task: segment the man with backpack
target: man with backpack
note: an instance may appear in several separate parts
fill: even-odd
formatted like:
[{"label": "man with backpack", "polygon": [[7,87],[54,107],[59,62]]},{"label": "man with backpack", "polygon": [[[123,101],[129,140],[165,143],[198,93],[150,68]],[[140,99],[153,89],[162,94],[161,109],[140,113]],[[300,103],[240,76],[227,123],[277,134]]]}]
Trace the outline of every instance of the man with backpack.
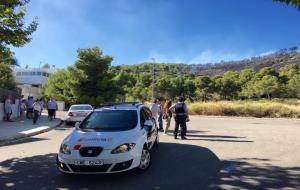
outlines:
[{"label": "man with backpack", "polygon": [[189,121],[188,110],[187,106],[184,102],[184,98],[183,97],[179,97],[181,98],[178,98],[178,102],[177,103],[172,105],[172,106],[168,109],[174,113],[175,124],[174,137],[176,139],[177,139],[178,129],[180,125],[181,131],[181,139],[185,140],[186,138],[187,127],[186,126],[186,122]]}]

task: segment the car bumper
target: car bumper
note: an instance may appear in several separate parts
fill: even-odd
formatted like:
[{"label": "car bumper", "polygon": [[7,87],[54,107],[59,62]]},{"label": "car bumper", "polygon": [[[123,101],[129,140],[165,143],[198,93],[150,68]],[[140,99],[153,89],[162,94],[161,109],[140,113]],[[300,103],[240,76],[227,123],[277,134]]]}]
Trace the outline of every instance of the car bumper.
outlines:
[{"label": "car bumper", "polygon": [[[104,174],[115,173],[124,172],[135,168],[139,166],[140,160],[140,156],[133,156],[132,154],[124,153],[126,154],[122,154],[122,156],[118,157],[115,156],[111,158],[97,158],[97,157],[90,159],[92,158],[87,158],[85,159],[92,160],[97,160],[102,159],[104,163],[101,165],[97,166],[75,165],[75,160],[79,160],[77,159],[69,158],[65,158],[59,154],[58,154],[56,162],[58,167],[60,171],[64,173],[79,174]],[[83,158],[78,159],[82,161]]]},{"label": "car bumper", "polygon": [[79,122],[83,121],[85,117],[68,117],[70,116],[66,117],[65,121],[68,122]]}]

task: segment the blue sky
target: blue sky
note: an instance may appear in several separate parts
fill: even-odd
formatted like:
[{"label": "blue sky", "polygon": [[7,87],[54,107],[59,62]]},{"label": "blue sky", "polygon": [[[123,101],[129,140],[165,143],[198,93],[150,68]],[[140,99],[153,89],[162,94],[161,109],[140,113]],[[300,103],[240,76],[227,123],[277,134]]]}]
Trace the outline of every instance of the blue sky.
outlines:
[{"label": "blue sky", "polygon": [[223,60],[237,60],[268,53],[283,48],[288,48],[295,45],[300,46],[300,12],[293,7],[280,3],[276,3],[271,0],[147,0],[31,0],[27,10],[26,19],[27,23],[36,16],[40,19],[37,31],[33,35],[33,41],[21,48],[13,48],[22,67],[28,65],[32,67],[38,67],[41,61],[60,68],[73,64],[76,59],[76,49],[98,46],[102,49],[104,54],[114,56],[112,65],[129,64],[134,64],[148,61],[153,56],[157,62],[200,63],[217,62]]}]

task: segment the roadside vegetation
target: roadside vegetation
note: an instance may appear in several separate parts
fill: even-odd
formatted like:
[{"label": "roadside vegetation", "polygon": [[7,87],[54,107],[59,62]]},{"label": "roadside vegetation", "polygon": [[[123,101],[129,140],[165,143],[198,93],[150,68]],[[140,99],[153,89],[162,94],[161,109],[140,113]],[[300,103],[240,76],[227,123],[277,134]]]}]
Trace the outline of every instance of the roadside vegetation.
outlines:
[{"label": "roadside vegetation", "polygon": [[167,98],[174,99],[179,96],[184,96],[190,102],[222,101],[271,99],[278,98],[284,99],[291,98],[300,98],[300,70],[298,64],[287,64],[277,69],[270,67],[264,67],[258,70],[250,68],[239,71],[227,71],[223,75],[207,76],[200,76],[190,73],[183,72],[178,64],[148,63],[133,65],[111,66],[112,56],[103,55],[100,48],[77,49],[78,57],[74,64],[65,69],[61,69],[50,77],[48,83],[44,88],[43,94],[47,97],[51,96],[56,99],[65,101],[67,104],[80,103],[89,103],[95,106],[103,102],[120,101],[134,101],[151,100],[153,86],[154,88],[154,96],[158,98]]},{"label": "roadside vegetation", "polygon": [[36,30],[38,25],[37,18],[29,23],[28,25],[25,24],[25,20],[26,8],[30,0],[1,0],[0,5],[0,88],[10,90],[14,90],[16,87],[15,78],[14,80],[13,73],[11,67],[14,66],[18,66],[19,64],[15,56],[13,51],[11,51],[11,47],[21,47],[30,42],[32,33]]},{"label": "roadside vegetation", "polygon": [[234,116],[255,117],[261,117],[280,118],[284,117],[293,118],[300,118],[300,102],[295,100],[276,100],[272,101],[268,100],[253,101],[247,100],[249,101],[229,101],[207,102],[202,102],[192,103],[189,105],[190,113],[196,115],[206,115],[229,116]]}]

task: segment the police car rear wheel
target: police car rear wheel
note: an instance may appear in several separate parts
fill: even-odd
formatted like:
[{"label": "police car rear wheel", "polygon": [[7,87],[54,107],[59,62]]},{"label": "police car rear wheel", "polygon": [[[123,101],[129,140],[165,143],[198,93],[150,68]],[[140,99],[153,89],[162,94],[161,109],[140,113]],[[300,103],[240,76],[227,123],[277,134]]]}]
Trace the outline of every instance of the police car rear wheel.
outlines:
[{"label": "police car rear wheel", "polygon": [[138,168],[139,171],[144,171],[148,169],[151,163],[151,154],[148,148],[146,147],[144,147],[142,151],[140,164]]}]

